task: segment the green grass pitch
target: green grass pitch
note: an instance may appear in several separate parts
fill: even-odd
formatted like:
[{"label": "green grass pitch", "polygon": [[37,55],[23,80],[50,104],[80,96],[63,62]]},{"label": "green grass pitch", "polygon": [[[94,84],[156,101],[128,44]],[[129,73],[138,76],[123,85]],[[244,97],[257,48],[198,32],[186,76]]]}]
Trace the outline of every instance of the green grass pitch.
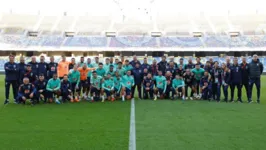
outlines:
[{"label": "green grass pitch", "polygon": [[[136,142],[137,150],[174,150],[178,149],[187,150],[204,150],[209,149],[214,150],[218,149],[225,150],[264,150],[266,146],[266,89],[266,77],[262,77],[261,104],[247,104],[244,92],[243,99],[245,103],[241,104],[237,103],[221,103],[202,101],[187,101],[183,104],[181,101],[161,100],[154,101],[148,100],[135,100]],[[6,106],[3,105],[4,99],[4,76],[0,75],[0,90],[2,97],[0,101],[0,150],[22,150],[45,150],[49,149],[64,150],[84,149],[89,150],[128,150],[129,140],[130,112],[130,102],[124,102],[117,101],[113,103],[109,102],[103,103],[94,103],[82,102],[73,104],[69,103],[60,105],[52,104],[42,104],[32,107],[28,105],[18,105],[11,103]],[[254,89],[253,100],[256,100],[256,92]]]}]

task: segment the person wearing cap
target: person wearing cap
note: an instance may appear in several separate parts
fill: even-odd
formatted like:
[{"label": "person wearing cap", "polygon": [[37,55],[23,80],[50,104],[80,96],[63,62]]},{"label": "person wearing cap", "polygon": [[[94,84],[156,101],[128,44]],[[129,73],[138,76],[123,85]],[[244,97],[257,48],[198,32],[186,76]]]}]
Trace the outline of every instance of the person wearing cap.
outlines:
[{"label": "person wearing cap", "polygon": [[30,83],[34,84],[34,83],[38,78],[37,74],[35,74],[32,70],[32,66],[29,64],[27,64],[26,67],[26,71],[23,76],[21,80],[22,80],[26,77],[29,79]]},{"label": "person wearing cap", "polygon": [[62,79],[65,74],[68,74],[69,70],[69,66],[70,62],[67,61],[65,56],[62,56],[62,60],[58,63],[57,73],[59,78]]},{"label": "person wearing cap", "polygon": [[73,69],[70,70],[68,76],[68,80],[70,81],[71,85],[71,90],[74,101],[77,102],[79,101],[79,98],[78,91],[80,87],[80,72],[78,71],[78,67],[76,64]]},{"label": "person wearing cap", "polygon": [[102,78],[104,77],[97,75],[97,72],[95,71],[92,72],[92,78],[91,76],[90,83],[91,87],[90,90],[91,98],[91,102],[97,101],[98,100],[100,96],[100,92],[102,83]]},{"label": "person wearing cap", "polygon": [[[47,84],[46,88],[47,94],[47,98],[48,98],[50,103],[51,103],[55,100],[55,102],[58,104],[60,104],[60,101],[58,99],[60,95],[61,82],[56,73],[55,75],[54,73],[53,78],[50,79]],[[53,98],[55,97],[55,99]]]},{"label": "person wearing cap", "polygon": [[135,83],[132,88],[131,91],[132,89],[132,94],[131,96],[133,99],[135,91],[136,86],[138,90],[138,98],[141,99],[142,99],[142,88],[143,76],[143,72],[141,68],[140,67],[140,63],[136,62],[138,63],[135,63],[135,67],[132,71],[132,74],[134,78]]},{"label": "person wearing cap", "polygon": [[12,85],[13,92],[13,96],[15,100],[17,96],[17,89],[18,87],[17,82],[19,75],[19,70],[18,66],[14,61],[14,57],[15,56],[11,55],[9,57],[9,62],[7,62],[4,64],[5,74],[5,99],[6,97],[4,104],[5,104],[9,103],[9,99],[10,85]]},{"label": "person wearing cap", "polygon": [[131,74],[131,70],[128,70],[126,74],[126,76],[125,74],[122,78],[122,91],[121,89],[122,97],[122,101],[125,101],[125,96],[127,100],[128,100],[132,98],[133,100],[133,97],[131,97],[132,93],[131,94],[132,90],[131,92],[132,87],[135,85],[134,77]]},{"label": "person wearing cap", "polygon": [[111,101],[109,100],[113,101],[115,100],[114,95],[114,81],[111,77],[111,73],[107,73],[107,75],[103,81],[101,91],[102,98],[102,102],[104,102],[105,101],[104,94],[106,94],[108,100]]},{"label": "person wearing cap", "polygon": [[37,76],[39,76],[39,74],[43,74],[45,78],[45,79],[49,79],[47,77],[48,69],[48,65],[45,61],[45,57],[43,56],[40,57],[40,62],[38,64],[38,72]]},{"label": "person wearing cap", "polygon": [[25,104],[26,100],[29,99],[30,99],[31,106],[32,105],[34,105],[35,104],[34,99],[34,94],[36,90],[35,86],[29,82],[29,80],[26,76],[23,80],[23,84],[21,85],[20,85],[18,93],[17,101],[18,103],[22,103]]},{"label": "person wearing cap", "polygon": [[104,64],[100,63],[99,62],[98,67],[96,70],[97,74],[98,75],[102,77],[104,77],[106,73],[105,68],[104,70],[103,65]]},{"label": "person wearing cap", "polygon": [[253,60],[252,58],[251,64],[250,62],[248,66],[249,80],[249,86],[250,84],[249,91],[250,91],[249,98],[249,103],[253,102],[252,101],[252,92],[253,86],[255,83],[257,90],[257,103],[260,103],[260,97],[261,81],[261,76],[263,72],[264,67],[263,66],[263,65],[258,58],[258,55],[253,55]]},{"label": "person wearing cap", "polygon": [[194,93],[194,97],[201,97],[201,95],[199,89],[200,81],[204,74],[205,70],[202,68],[201,68],[199,63],[197,64],[196,64],[194,69],[191,70],[191,71],[194,75],[195,79],[193,85],[193,89],[195,90]]},{"label": "person wearing cap", "polygon": [[47,79],[50,79],[54,76],[52,75],[56,73],[57,75],[58,62],[57,64],[54,60],[54,56],[51,56],[50,59],[50,63],[48,63],[48,73],[47,77],[48,75]]},{"label": "person wearing cap", "polygon": [[[93,68],[87,68],[87,65],[85,64],[83,64],[83,66],[78,68],[78,70],[80,73],[80,82],[79,87],[77,91],[79,96],[83,95],[82,96],[83,99],[87,100],[88,97],[87,96],[89,92],[88,89],[90,85],[88,79],[87,75],[88,76],[89,71],[93,70]],[[82,90],[82,94],[81,95],[81,90]],[[81,99],[82,98],[78,99],[81,100]]]},{"label": "person wearing cap", "polygon": [[34,56],[31,57],[31,62],[27,63],[31,65],[32,71],[35,75],[38,75],[38,70],[39,72],[38,66],[39,68],[38,63],[36,60],[36,57]]},{"label": "person wearing cap", "polygon": [[115,75],[114,66],[112,65],[110,65],[108,71],[107,69],[106,75],[109,74],[111,74],[111,77],[114,77]]},{"label": "person wearing cap", "polygon": [[47,98],[46,100],[47,96],[46,93],[46,89],[47,81],[45,79],[44,74],[41,73],[39,76],[39,80],[36,80],[34,84],[34,85],[36,89],[35,95],[36,99],[36,102],[38,103],[41,101],[39,100],[46,102]]}]

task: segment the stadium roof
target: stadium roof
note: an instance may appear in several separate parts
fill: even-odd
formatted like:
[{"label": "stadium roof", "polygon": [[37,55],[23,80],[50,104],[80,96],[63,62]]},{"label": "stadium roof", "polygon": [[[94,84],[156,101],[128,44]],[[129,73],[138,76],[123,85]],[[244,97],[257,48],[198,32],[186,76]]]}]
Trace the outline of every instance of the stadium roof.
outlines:
[{"label": "stadium roof", "polygon": [[106,31],[112,31],[117,32],[121,35],[140,35],[148,33],[152,31],[160,31],[166,35],[187,34],[194,32],[200,32],[220,34],[224,32],[237,31],[247,34],[253,34],[256,32],[264,32],[266,24],[266,13],[263,0],[242,1],[222,0],[184,0],[121,0],[67,0],[61,1],[49,0],[10,0],[0,4],[0,28],[19,28],[32,31],[55,32],[72,31],[85,33],[95,35],[102,34]]}]

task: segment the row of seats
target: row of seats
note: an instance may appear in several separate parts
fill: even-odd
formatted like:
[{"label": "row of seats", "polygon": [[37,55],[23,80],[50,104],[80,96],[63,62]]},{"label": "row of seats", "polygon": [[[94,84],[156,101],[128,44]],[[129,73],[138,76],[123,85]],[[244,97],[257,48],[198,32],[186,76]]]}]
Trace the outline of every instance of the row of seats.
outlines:
[{"label": "row of seats", "polygon": [[[0,45],[5,45],[11,47],[20,47],[37,46],[58,47],[62,46],[71,47],[231,47],[249,47],[253,48],[260,47],[266,47],[266,36],[243,36],[231,38],[227,36],[205,36],[201,38],[193,37],[160,37],[158,41],[157,38],[144,36],[143,37],[139,36],[135,36],[113,37],[109,38],[103,37],[72,37],[74,38],[67,37],[65,38],[61,36],[50,36],[30,37],[18,35],[0,35]],[[110,40],[110,42],[107,41]]]},{"label": "row of seats", "polygon": [[[4,71],[4,64],[8,61],[8,57],[6,56],[0,56],[0,71]],[[147,59],[149,64],[152,64],[152,62],[154,59],[157,60],[158,63],[161,59],[160,57],[148,57]],[[215,61],[218,61],[220,64],[225,62],[225,58],[221,57],[213,57],[214,62]],[[263,63],[264,67],[264,71],[266,72],[266,57],[259,57],[260,61]],[[201,61],[204,65],[209,59],[209,57],[202,57],[201,60]],[[61,56],[54,56],[55,60],[55,62],[59,62],[61,60]],[[138,60],[142,63],[144,58],[144,56],[138,56]],[[25,61],[26,63],[30,62],[31,58],[29,57],[25,57]],[[178,63],[180,57],[176,57],[174,61]],[[188,61],[188,58],[185,57],[184,60],[185,65]],[[250,57],[249,57],[247,58],[247,62],[249,62],[253,59]],[[100,62],[102,62],[104,63],[105,58],[100,58]],[[76,56],[78,57],[75,57],[77,63],[79,61],[80,57]],[[85,57],[87,58],[91,58],[92,62],[94,61],[94,57],[92,56],[90,57]],[[15,60],[17,62],[19,62],[19,57],[16,57]],[[66,58],[69,62],[70,61],[72,57],[68,57]],[[47,56],[46,58],[46,62],[49,62],[49,58]],[[238,59],[239,63],[242,63],[241,58]],[[196,62],[196,59],[194,58],[192,58],[194,63]],[[128,57],[127,59],[132,60],[132,57]],[[231,57],[231,62],[233,62],[233,57]],[[39,59],[37,56],[37,61],[39,61]]]}]

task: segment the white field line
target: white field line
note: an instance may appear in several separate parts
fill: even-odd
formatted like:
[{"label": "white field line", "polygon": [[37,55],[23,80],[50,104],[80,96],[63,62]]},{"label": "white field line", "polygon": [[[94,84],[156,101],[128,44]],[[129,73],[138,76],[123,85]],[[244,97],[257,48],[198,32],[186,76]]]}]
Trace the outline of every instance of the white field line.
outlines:
[{"label": "white field line", "polygon": [[135,103],[133,98],[131,101],[131,107],[130,120],[130,124],[129,139],[129,150],[136,150],[136,136],[135,121]]}]

